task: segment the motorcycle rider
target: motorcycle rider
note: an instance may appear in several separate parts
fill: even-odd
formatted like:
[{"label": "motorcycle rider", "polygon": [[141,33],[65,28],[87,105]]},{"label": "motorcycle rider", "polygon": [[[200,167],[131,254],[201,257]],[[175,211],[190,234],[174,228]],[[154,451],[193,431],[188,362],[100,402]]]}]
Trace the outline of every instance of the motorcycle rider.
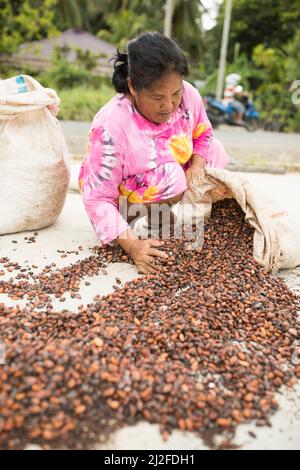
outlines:
[{"label": "motorcycle rider", "polygon": [[225,106],[230,106],[234,111],[233,121],[235,124],[245,126],[245,122],[243,118],[245,111],[245,106],[240,100],[244,93],[243,88],[239,83],[241,79],[241,75],[234,73],[230,73],[232,74],[227,75],[225,79],[224,97],[222,101]]}]

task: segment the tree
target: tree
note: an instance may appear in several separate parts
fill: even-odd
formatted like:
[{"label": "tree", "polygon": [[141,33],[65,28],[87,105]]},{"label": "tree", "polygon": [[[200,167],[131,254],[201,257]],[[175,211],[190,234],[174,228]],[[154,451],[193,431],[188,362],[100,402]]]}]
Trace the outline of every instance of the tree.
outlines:
[{"label": "tree", "polygon": [[145,30],[157,30],[162,31],[163,29],[165,0],[110,0],[106,2],[107,7],[107,11],[105,11],[105,15],[112,13],[119,13],[125,10],[129,10],[136,15],[146,15],[147,19],[145,26]]},{"label": "tree", "polygon": [[144,29],[147,21],[147,18],[145,14],[139,15],[130,10],[122,10],[117,13],[113,13],[109,14],[106,20],[109,27],[109,29],[103,29],[99,31],[97,35],[101,38],[116,45],[121,48],[124,48],[128,39],[134,36],[140,31]]},{"label": "tree", "polygon": [[[165,0],[111,0],[106,2],[106,10],[103,12],[106,23],[105,27],[100,30],[99,34],[102,38],[120,45],[125,45],[126,41],[134,36],[140,31],[163,31],[165,8]],[[197,62],[204,48],[202,39],[201,22],[201,13],[204,8],[200,0],[174,0],[174,9],[172,29],[172,37],[178,41],[180,46],[187,52],[191,59]]]},{"label": "tree", "polygon": [[[299,50],[300,32],[299,28],[300,18],[300,0],[292,0],[287,4],[285,0],[233,0],[233,6],[228,56],[227,73],[238,72],[242,77],[243,84],[247,90],[251,90],[256,104],[260,110],[263,121],[269,128],[288,131],[294,130],[299,131],[299,106],[293,102],[291,84],[299,78],[299,63],[300,59]],[[205,56],[206,69],[214,79],[214,70],[217,68],[224,12],[224,3],[220,9],[216,26],[206,34],[207,52]]]},{"label": "tree", "polygon": [[175,5],[173,17],[172,32],[172,37],[176,38],[182,47],[187,51],[190,58],[193,62],[198,62],[204,49],[203,35],[201,27],[201,14],[204,8],[202,4],[199,0],[175,0]]},{"label": "tree", "polygon": [[58,22],[59,29],[64,30],[70,28],[87,30],[95,34],[94,22],[98,23],[98,25],[97,31],[103,22],[102,16],[105,12],[107,15],[107,9],[106,5],[110,3],[103,0],[57,0],[57,5],[56,18]]},{"label": "tree", "polygon": [[9,54],[15,51],[20,44],[27,41],[36,40],[44,37],[53,35],[58,32],[54,24],[54,20],[56,0],[47,0],[41,1],[25,0],[21,2],[4,0],[0,1],[0,53],[5,53]]},{"label": "tree", "polygon": [[[234,47],[235,43],[240,43],[242,48],[241,50],[246,53],[248,59],[251,59],[253,48],[258,44],[263,44],[267,48],[271,47],[275,48],[282,49],[287,42],[292,39],[300,23],[300,0],[290,0],[287,7],[287,0],[233,0],[229,47],[229,60],[233,58]],[[224,2],[219,11],[216,25],[208,34],[211,38],[212,52],[217,60],[224,16]]]},{"label": "tree", "polygon": [[[65,29],[70,27],[84,29],[89,31],[94,34],[103,29],[108,30],[114,34],[118,32],[111,30],[111,23],[115,24],[115,19],[124,11],[131,11],[130,18],[138,17],[146,13],[147,17],[147,29],[161,29],[163,18],[163,10],[164,0],[57,0],[58,4],[56,17],[60,29]],[[129,32],[129,37],[133,36]],[[121,23],[124,21],[121,18]]]},{"label": "tree", "polygon": [[299,46],[300,42],[300,27],[296,32],[293,39],[288,43],[286,48],[287,52],[287,57],[285,61],[285,71],[287,79],[291,82],[295,80],[300,79],[300,50]]}]

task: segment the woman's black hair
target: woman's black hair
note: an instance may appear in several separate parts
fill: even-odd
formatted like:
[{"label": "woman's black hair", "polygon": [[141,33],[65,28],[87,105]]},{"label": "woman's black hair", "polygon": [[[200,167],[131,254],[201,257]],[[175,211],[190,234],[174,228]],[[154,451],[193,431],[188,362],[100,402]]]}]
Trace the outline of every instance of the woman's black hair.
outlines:
[{"label": "woman's black hair", "polygon": [[119,93],[129,93],[127,79],[131,78],[134,88],[138,91],[145,88],[149,88],[156,81],[162,78],[163,75],[169,72],[176,72],[182,76],[188,75],[188,65],[187,60],[183,52],[175,41],[158,32],[148,32],[139,34],[138,36],[127,43],[127,53],[122,52],[118,49],[116,55],[110,60],[114,60],[114,71],[112,81],[116,91]]}]

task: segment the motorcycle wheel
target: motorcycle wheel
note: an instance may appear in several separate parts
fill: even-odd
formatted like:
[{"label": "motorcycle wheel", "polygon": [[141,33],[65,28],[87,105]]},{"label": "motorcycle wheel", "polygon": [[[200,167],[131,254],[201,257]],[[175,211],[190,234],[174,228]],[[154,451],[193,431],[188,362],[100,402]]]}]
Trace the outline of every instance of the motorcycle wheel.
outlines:
[{"label": "motorcycle wheel", "polygon": [[207,111],[207,116],[213,128],[217,128],[222,121],[220,118],[220,117],[213,113],[211,113]]},{"label": "motorcycle wheel", "polygon": [[259,127],[259,122],[257,118],[251,118],[253,119],[248,119],[246,122],[246,128],[249,132],[253,132],[257,130]]}]

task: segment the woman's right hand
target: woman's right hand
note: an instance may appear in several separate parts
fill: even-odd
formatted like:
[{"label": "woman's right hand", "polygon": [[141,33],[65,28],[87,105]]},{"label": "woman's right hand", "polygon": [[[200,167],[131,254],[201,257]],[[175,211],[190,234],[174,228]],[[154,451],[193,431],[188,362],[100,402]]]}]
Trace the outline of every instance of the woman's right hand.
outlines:
[{"label": "woman's right hand", "polygon": [[164,252],[159,250],[158,247],[165,245],[163,241],[155,239],[137,239],[132,242],[129,253],[133,259],[135,264],[140,272],[147,274],[155,274],[158,270],[158,266],[154,266],[152,259],[158,257],[163,259],[167,259],[168,255]]}]

